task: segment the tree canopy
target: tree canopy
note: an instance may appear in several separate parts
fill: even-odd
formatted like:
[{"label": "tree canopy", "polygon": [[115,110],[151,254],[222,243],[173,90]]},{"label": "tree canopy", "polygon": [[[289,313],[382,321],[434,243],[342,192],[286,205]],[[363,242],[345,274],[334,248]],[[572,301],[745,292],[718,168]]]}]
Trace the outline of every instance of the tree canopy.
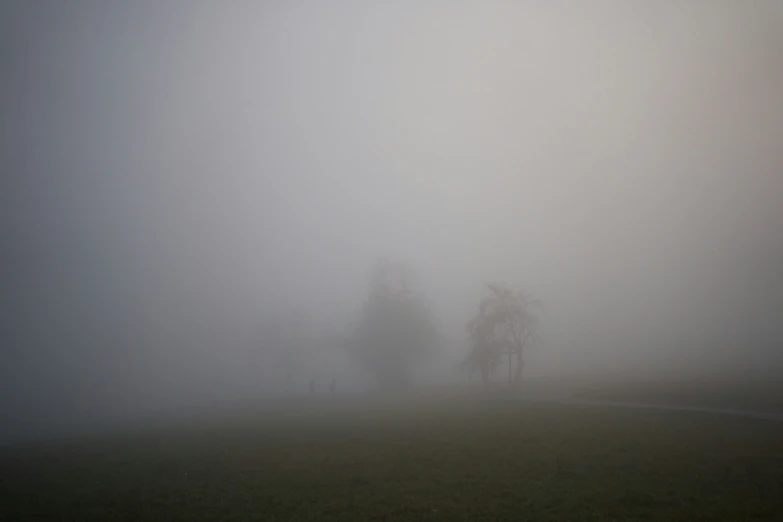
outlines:
[{"label": "tree canopy", "polygon": [[377,263],[372,272],[371,287],[349,347],[352,355],[365,369],[371,373],[381,387],[400,387],[411,383],[414,365],[436,345],[438,336],[429,309],[413,287],[413,272],[406,264],[382,261]]}]

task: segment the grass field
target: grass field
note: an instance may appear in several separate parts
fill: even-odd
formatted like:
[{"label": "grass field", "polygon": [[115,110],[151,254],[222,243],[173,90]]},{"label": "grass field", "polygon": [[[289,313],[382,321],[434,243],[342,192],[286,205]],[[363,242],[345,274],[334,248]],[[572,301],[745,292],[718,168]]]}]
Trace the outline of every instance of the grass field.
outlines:
[{"label": "grass field", "polygon": [[778,381],[745,379],[739,380],[692,380],[614,380],[608,379],[578,386],[572,391],[575,398],[591,400],[631,402],[731,409],[766,412],[783,413],[783,383]]},{"label": "grass field", "polygon": [[435,400],[399,400],[347,408],[332,404],[301,404],[287,413],[267,414],[260,420],[241,418],[197,426],[141,431],[127,435],[6,448],[0,456],[0,518],[11,521],[32,520],[257,520],[262,521],[335,520],[717,520],[783,520],[783,424],[705,414],[570,406],[535,405],[497,398],[463,399],[458,407]]}]

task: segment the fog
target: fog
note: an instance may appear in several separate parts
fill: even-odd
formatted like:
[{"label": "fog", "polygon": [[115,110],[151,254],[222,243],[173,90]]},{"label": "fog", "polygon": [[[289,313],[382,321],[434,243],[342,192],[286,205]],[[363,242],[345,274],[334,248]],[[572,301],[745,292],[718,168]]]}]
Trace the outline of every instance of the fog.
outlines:
[{"label": "fog", "polygon": [[[490,282],[503,282],[544,300],[539,331],[543,344],[526,353],[525,379],[605,374],[634,376],[780,378],[783,367],[779,315],[783,307],[783,154],[783,9],[778,2],[594,2],[569,6],[527,2],[112,2],[7,2],[0,10],[2,50],[2,252],[0,418],[4,438],[51,435],[180,408],[257,401],[306,392],[313,377],[321,391],[335,377],[341,393],[370,393],[374,382],[339,345],[354,328],[366,300],[373,263],[384,258],[404,261],[415,271],[417,287],[429,305],[442,342],[417,377],[418,386],[465,379],[455,367],[471,347],[464,330]],[[269,354],[269,325],[293,324],[302,344],[312,348],[292,385]]]}]

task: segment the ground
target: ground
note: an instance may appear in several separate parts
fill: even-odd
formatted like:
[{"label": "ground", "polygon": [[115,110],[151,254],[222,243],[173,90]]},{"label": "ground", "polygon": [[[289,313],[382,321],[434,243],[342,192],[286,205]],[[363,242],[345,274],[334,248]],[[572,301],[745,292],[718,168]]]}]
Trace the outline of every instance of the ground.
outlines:
[{"label": "ground", "polygon": [[585,382],[572,387],[572,396],[579,399],[672,405],[677,406],[704,407],[783,414],[783,381],[767,379],[717,379],[668,379],[597,379],[593,382]]},{"label": "ground", "polygon": [[0,456],[0,518],[7,520],[257,520],[261,521],[336,520],[570,520],[783,520],[783,423],[689,412],[648,411],[582,406],[531,404],[504,397],[462,397],[457,401],[405,399],[344,407],[324,402],[295,404],[289,411],[178,428],[147,430],[121,436],[33,444],[4,450]]}]

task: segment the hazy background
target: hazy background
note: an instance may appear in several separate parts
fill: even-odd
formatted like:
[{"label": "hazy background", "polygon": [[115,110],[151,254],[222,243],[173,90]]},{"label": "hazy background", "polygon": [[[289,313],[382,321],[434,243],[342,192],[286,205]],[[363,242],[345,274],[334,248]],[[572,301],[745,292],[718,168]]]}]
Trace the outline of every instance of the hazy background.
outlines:
[{"label": "hazy background", "polygon": [[[545,300],[541,331],[547,346],[529,354],[526,376],[582,373],[779,376],[783,367],[783,232],[783,8],[779,2],[595,2],[556,6],[535,2],[204,2],[16,1],[0,7],[2,214],[0,420],[5,434],[50,433],[79,423],[117,419],[138,411],[279,393],[284,379],[258,356],[261,324],[301,314],[313,330],[349,332],[367,291],[368,270],[379,256],[403,259],[414,268],[449,345],[438,366],[448,376],[467,347],[463,325],[473,315],[485,281],[506,281]],[[331,350],[316,363],[339,373],[345,387],[363,382],[341,350]]]}]

